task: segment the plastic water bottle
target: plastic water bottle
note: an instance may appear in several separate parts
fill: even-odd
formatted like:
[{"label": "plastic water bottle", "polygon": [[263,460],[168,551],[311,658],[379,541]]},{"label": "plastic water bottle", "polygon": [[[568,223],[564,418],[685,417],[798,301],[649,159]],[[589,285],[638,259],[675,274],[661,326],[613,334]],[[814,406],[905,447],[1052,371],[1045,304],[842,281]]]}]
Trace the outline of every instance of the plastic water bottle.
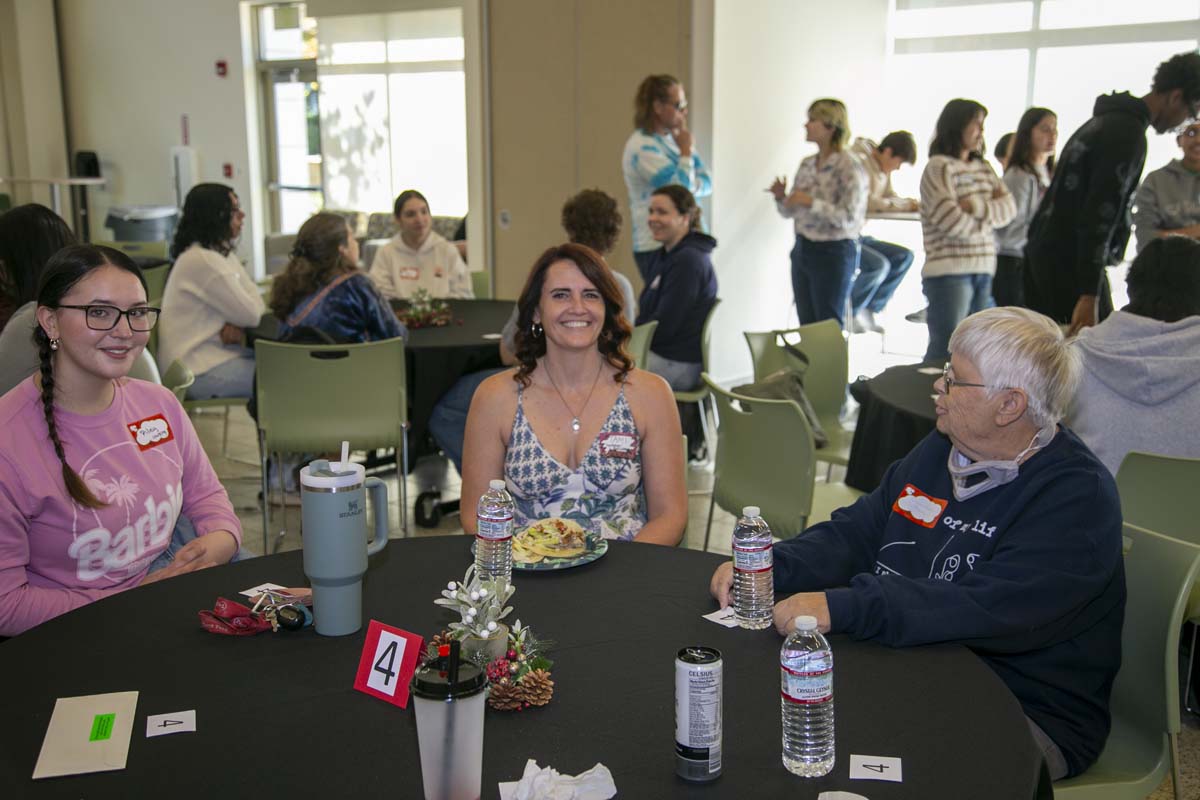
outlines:
[{"label": "plastic water bottle", "polygon": [[736,620],[741,628],[762,629],[769,627],[773,621],[774,592],[773,581],[773,543],[771,531],[760,515],[760,508],[752,506],[743,507],[743,511],[734,528],[732,542],[734,573],[734,580],[732,597]]},{"label": "plastic water bottle", "polygon": [[785,641],[781,649],[782,758],[784,766],[791,772],[802,777],[818,777],[828,774],[833,769],[835,757],[834,707],[832,681],[833,675],[833,657],[827,640],[818,632],[816,617],[800,616],[795,619],[796,629]]},{"label": "plastic water bottle", "polygon": [[501,579],[511,584],[512,570],[512,541],[515,504],[508,492],[504,481],[498,479],[489,481],[489,489],[480,498],[477,505],[477,531],[475,544],[476,572],[482,580]]}]

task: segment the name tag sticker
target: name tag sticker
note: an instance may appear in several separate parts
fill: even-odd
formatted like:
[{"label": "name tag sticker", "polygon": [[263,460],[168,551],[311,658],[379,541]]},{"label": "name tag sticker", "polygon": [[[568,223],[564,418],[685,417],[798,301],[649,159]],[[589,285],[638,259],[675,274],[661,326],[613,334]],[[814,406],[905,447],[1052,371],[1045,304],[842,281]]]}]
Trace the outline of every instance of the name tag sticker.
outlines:
[{"label": "name tag sticker", "polygon": [[173,440],[173,433],[165,417],[161,413],[135,422],[127,423],[127,428],[138,447],[143,452],[152,448]]},{"label": "name tag sticker", "polygon": [[949,501],[930,496],[911,484],[907,484],[893,504],[892,510],[913,522],[927,528],[934,528]]},{"label": "name tag sticker", "polygon": [[635,434],[615,432],[601,433],[598,439],[601,456],[605,458],[614,458],[635,459],[638,453],[638,440]]},{"label": "name tag sticker", "polygon": [[354,689],[405,709],[409,698],[409,685],[417,666],[417,662],[423,646],[423,637],[371,619],[368,628],[354,683]]},{"label": "name tag sticker", "polygon": [[399,278],[406,280],[419,280],[420,276],[420,270],[416,267],[404,267],[399,270]]}]

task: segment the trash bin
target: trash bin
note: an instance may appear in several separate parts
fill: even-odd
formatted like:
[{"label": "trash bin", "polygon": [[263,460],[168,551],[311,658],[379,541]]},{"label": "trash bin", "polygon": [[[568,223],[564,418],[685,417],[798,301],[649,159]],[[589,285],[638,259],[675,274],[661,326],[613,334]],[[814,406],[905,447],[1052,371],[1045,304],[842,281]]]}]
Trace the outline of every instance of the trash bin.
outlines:
[{"label": "trash bin", "polygon": [[178,220],[179,210],[172,206],[147,205],[111,207],[104,223],[113,231],[113,238],[117,241],[170,241]]}]

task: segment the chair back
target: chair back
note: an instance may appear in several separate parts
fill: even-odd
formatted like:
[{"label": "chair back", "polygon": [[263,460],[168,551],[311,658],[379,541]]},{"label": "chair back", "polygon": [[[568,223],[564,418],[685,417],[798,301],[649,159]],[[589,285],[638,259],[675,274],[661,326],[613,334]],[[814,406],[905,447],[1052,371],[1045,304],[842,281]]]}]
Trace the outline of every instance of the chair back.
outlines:
[{"label": "chair back", "polygon": [[1200,569],[1200,547],[1125,522],[1124,535],[1133,543],[1124,561],[1127,590],[1127,599],[1122,637],[1122,663],[1114,683],[1111,705],[1114,715],[1119,714],[1144,732],[1157,736],[1180,731],[1178,650],[1181,627],[1190,591]]},{"label": "chair back", "polygon": [[755,382],[783,368],[804,370],[804,365],[783,347],[781,339],[797,346],[809,359],[804,382],[805,392],[820,419],[836,419],[844,402],[848,376],[848,348],[842,330],[835,320],[831,319],[787,330],[743,333],[751,353]]},{"label": "chair back", "polygon": [[258,339],[255,343],[258,426],[268,452],[298,452],[334,450],[346,439],[353,449],[401,448],[407,417],[407,403],[404,341],[400,337],[371,343],[327,345],[293,344]]},{"label": "chair back", "polygon": [[492,296],[490,285],[490,273],[487,269],[470,272],[471,278],[473,295],[477,299],[490,299]]},{"label": "chair back", "polygon": [[1116,480],[1124,520],[1137,526],[1195,544],[1200,545],[1200,526],[1197,522],[1188,499],[1200,484],[1200,459],[1165,456],[1134,451],[1127,454],[1118,469]]},{"label": "chair back", "polygon": [[168,264],[141,270],[145,279],[148,303],[153,306],[160,306],[164,296],[170,265]]},{"label": "chair back", "polygon": [[130,241],[94,240],[91,244],[107,246],[121,251],[133,258],[158,259],[169,259],[168,251],[170,243],[164,240],[156,241]]},{"label": "chair back", "polygon": [[142,380],[161,385],[163,384],[156,361],[148,346],[141,351],[127,375],[131,378]]},{"label": "chair back", "polygon": [[635,326],[627,345],[629,353],[633,359],[635,367],[645,369],[650,346],[655,331],[659,323],[657,319]]},{"label": "chair back", "polygon": [[757,399],[735,394],[718,387],[706,373],[701,376],[717,405],[719,422],[718,439],[714,463],[713,500],[725,511],[738,516],[745,505],[757,505],[776,536],[786,538],[803,531],[812,510],[815,475],[816,451],[811,428],[799,406],[794,401]]},{"label": "chair back", "polygon": [[185,400],[187,390],[195,381],[194,372],[180,361],[176,359],[171,363],[166,372],[162,377],[162,382],[164,386],[172,391],[182,404]]},{"label": "chair back", "polygon": [[714,298],[713,303],[706,316],[701,336],[702,365],[704,373],[709,370],[709,360],[711,336],[713,323],[716,311],[721,302],[721,298]]}]

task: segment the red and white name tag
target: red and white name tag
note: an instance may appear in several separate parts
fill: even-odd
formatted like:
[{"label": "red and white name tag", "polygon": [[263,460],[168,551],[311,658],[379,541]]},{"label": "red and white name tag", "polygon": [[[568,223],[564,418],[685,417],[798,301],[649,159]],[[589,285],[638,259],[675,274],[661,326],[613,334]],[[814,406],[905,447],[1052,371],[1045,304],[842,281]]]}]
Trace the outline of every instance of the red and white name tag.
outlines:
[{"label": "red and white name tag", "polygon": [[417,666],[417,662],[423,646],[423,638],[415,634],[372,620],[369,624],[354,683],[355,689],[402,708],[406,707],[409,697],[409,685]]},{"label": "red and white name tag", "polygon": [[598,439],[601,456],[605,458],[616,458],[633,459],[637,457],[638,451],[638,440],[635,434],[616,432],[601,433]]},{"label": "red and white name tag", "polygon": [[927,528],[934,528],[948,504],[948,501],[930,496],[911,484],[907,484],[894,502],[892,510],[913,522]]},{"label": "red and white name tag", "polygon": [[165,416],[159,414],[131,423],[127,423],[127,428],[140,450],[144,451],[173,440],[173,433]]},{"label": "red and white name tag", "polygon": [[420,270],[416,267],[402,267],[399,271],[400,278],[406,280],[420,280]]}]

